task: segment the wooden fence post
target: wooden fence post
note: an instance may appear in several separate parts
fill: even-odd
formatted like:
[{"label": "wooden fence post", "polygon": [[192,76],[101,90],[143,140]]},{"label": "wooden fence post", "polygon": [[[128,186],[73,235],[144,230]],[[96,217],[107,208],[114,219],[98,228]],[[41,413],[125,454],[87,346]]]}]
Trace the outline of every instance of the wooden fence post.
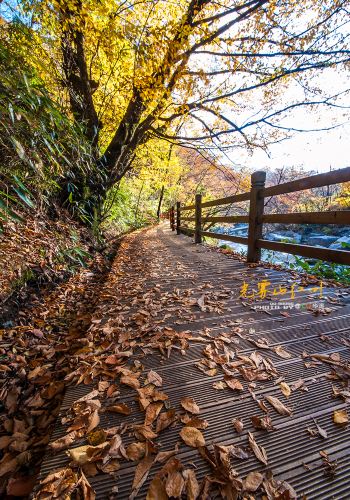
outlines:
[{"label": "wooden fence post", "polygon": [[202,201],[202,195],[200,194],[196,194],[195,199],[195,244],[198,244],[202,243],[201,227],[202,221],[201,222],[202,216],[202,209],[201,205]]},{"label": "wooden fence post", "polygon": [[264,210],[264,198],[259,195],[259,191],[265,186],[266,172],[262,171],[256,171],[251,176],[251,188],[250,195],[249,218],[248,241],[247,262],[252,263],[258,263],[261,257],[261,249],[257,248],[256,244],[257,240],[262,238],[262,233],[263,225],[260,219],[262,217]]},{"label": "wooden fence post", "polygon": [[170,211],[170,226],[172,231],[176,230],[175,229],[174,212],[174,206],[171,206]]},{"label": "wooden fence post", "polygon": [[180,210],[180,202],[177,202],[176,205],[176,230],[177,234],[180,234],[181,219]]}]

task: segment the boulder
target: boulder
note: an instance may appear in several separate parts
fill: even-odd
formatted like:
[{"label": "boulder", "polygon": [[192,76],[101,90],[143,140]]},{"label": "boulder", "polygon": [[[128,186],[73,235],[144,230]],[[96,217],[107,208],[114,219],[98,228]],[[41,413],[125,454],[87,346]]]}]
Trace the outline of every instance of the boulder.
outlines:
[{"label": "boulder", "polygon": [[350,251],[350,236],[344,236],[340,238],[339,238],[333,243],[331,244],[329,248],[333,249],[337,249]]},{"label": "boulder", "polygon": [[338,240],[338,236],[332,236],[328,235],[316,234],[313,233],[304,237],[303,242],[305,244],[315,246],[328,247],[337,240]]},{"label": "boulder", "polygon": [[266,233],[265,237],[263,238],[272,241],[281,242],[296,243],[300,243],[302,238],[303,237],[299,234],[291,231],[284,231],[280,233]]}]

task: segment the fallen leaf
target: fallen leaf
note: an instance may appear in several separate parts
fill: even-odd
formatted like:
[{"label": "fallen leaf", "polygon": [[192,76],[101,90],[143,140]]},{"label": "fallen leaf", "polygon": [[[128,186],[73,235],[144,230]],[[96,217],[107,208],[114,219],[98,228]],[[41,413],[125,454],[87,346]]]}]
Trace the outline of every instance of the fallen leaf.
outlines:
[{"label": "fallen leaf", "polygon": [[36,476],[25,476],[27,477],[11,478],[10,477],[6,490],[7,495],[17,497],[24,497],[29,498],[30,495],[37,481]]},{"label": "fallen leaf", "polygon": [[88,423],[86,430],[86,433],[88,433],[98,426],[100,422],[100,418],[99,416],[98,409],[97,409],[89,416]]},{"label": "fallen leaf", "polygon": [[314,420],[314,422],[317,428],[317,430],[319,434],[322,438],[327,439],[328,435],[326,431],[317,424],[316,420]]},{"label": "fallen leaf", "polygon": [[85,500],[95,500],[96,496],[94,491],[90,484],[87,480],[83,472],[81,470],[81,476],[77,484],[78,486],[82,491],[82,498]]},{"label": "fallen leaf", "polygon": [[268,430],[266,431],[274,430],[271,419],[267,414],[266,416],[262,417],[255,416],[251,417],[251,419],[252,423],[255,428],[259,429]]},{"label": "fallen leaf", "polygon": [[200,491],[200,487],[196,477],[195,471],[192,469],[187,469],[183,471],[183,476],[186,482],[186,486],[187,500],[195,500],[198,498]]},{"label": "fallen leaf", "polygon": [[157,417],[161,410],[163,406],[163,402],[156,402],[158,403],[153,403],[148,406],[146,410],[145,420],[144,425],[146,426],[150,426],[154,421]]},{"label": "fallen leaf", "polygon": [[127,385],[135,389],[139,389],[140,388],[140,384],[139,380],[135,377],[128,375],[122,375],[120,379],[120,383]]},{"label": "fallen leaf", "polygon": [[134,425],[134,429],[135,433],[143,437],[144,439],[149,440],[155,439],[157,436],[157,434],[153,432],[151,428],[149,426],[141,425]]},{"label": "fallen leaf", "polygon": [[181,498],[182,492],[184,488],[185,484],[184,480],[181,473],[178,471],[171,471],[168,475],[165,485],[166,492],[169,497],[177,498]]},{"label": "fallen leaf", "polygon": [[234,427],[236,431],[237,432],[239,433],[243,431],[244,425],[242,421],[242,419],[233,419],[232,422]]},{"label": "fallen leaf", "polygon": [[280,401],[279,400],[279,399],[273,396],[266,396],[265,398],[273,407],[279,414],[284,415],[288,415],[288,416],[292,415],[292,411]]},{"label": "fallen leaf", "polygon": [[118,460],[116,459],[112,459],[107,462],[108,463],[104,463],[101,465],[99,465],[99,467],[102,472],[110,474],[116,472],[120,469],[120,464]]},{"label": "fallen leaf", "polygon": [[119,364],[120,362],[120,358],[119,358],[114,354],[107,356],[107,358],[103,361],[107,364],[112,365]]},{"label": "fallen leaf", "polygon": [[121,458],[125,453],[125,451],[122,443],[122,439],[120,434],[114,434],[109,443],[108,456],[112,458]]},{"label": "fallen leaf", "polygon": [[180,435],[184,442],[189,446],[194,447],[198,447],[205,446],[205,441],[204,437],[201,432],[197,429],[193,427],[187,426],[186,426],[181,430]]},{"label": "fallen leaf", "polygon": [[249,458],[249,453],[239,446],[238,445],[234,445],[229,448],[229,452],[230,456],[232,456],[241,460],[245,460]]},{"label": "fallen leaf", "polygon": [[89,433],[88,432],[87,439],[88,443],[93,446],[96,446],[106,441],[107,434],[106,433],[103,429],[94,429],[94,430]]},{"label": "fallen leaf", "polygon": [[190,412],[191,413],[195,414],[199,414],[200,410],[199,406],[195,403],[194,399],[189,397],[185,397],[187,398],[183,398],[180,403],[185,410]]},{"label": "fallen leaf", "polygon": [[263,481],[264,477],[264,475],[256,471],[252,472],[250,472],[244,480],[243,483],[243,489],[246,491],[251,492],[255,492],[259,488]]},{"label": "fallen leaf", "polygon": [[115,413],[119,413],[125,415],[130,415],[131,413],[131,409],[124,403],[119,403],[119,404],[111,406],[106,407],[106,411],[108,412]]},{"label": "fallen leaf", "polygon": [[292,355],[288,352],[281,346],[277,346],[273,348],[274,352],[279,356],[284,359],[288,359],[292,357]]},{"label": "fallen leaf", "polygon": [[147,479],[149,472],[154,462],[154,456],[148,455],[142,459],[136,467],[134,479],[132,485],[132,491],[129,497],[129,500],[133,500],[137,495],[139,490]]},{"label": "fallen leaf", "polygon": [[243,390],[243,386],[239,380],[235,378],[228,375],[225,375],[224,378],[225,382],[230,389],[235,390],[241,391]]},{"label": "fallen leaf", "polygon": [[50,443],[49,446],[53,451],[60,451],[65,449],[72,445],[74,441],[81,437],[84,433],[80,430],[78,431],[73,431],[62,437]]},{"label": "fallen leaf", "polygon": [[155,462],[163,463],[167,461],[172,457],[177,454],[178,450],[178,446],[179,444],[177,443],[174,450],[171,450],[162,452],[158,452],[155,459]]},{"label": "fallen leaf", "polygon": [[181,422],[185,424],[187,426],[194,427],[198,429],[205,429],[207,428],[209,424],[207,420],[199,418],[200,417],[195,416],[191,416],[187,414],[185,414],[185,415],[181,417]]},{"label": "fallen leaf", "polygon": [[103,392],[107,390],[109,388],[110,384],[110,382],[106,381],[99,381],[98,386],[98,390],[99,392]]},{"label": "fallen leaf", "polygon": [[144,457],[146,450],[146,443],[144,442],[134,442],[136,443],[131,443],[126,449],[126,455],[129,460],[136,461],[140,460]]},{"label": "fallen leaf", "polygon": [[0,467],[0,477],[4,476],[10,472],[14,472],[17,468],[19,464],[17,457],[13,458],[10,454],[6,454],[1,460]]},{"label": "fallen leaf", "polygon": [[104,445],[94,446],[86,445],[71,449],[67,452],[73,462],[81,466],[88,462],[93,461],[93,458],[97,456],[102,454],[104,448],[106,447],[107,443],[105,443],[105,447]]},{"label": "fallen leaf", "polygon": [[165,486],[161,478],[157,476],[155,476],[151,482],[146,496],[146,500],[167,500],[168,496],[165,489]]},{"label": "fallen leaf", "polygon": [[213,384],[213,388],[218,390],[222,390],[226,388],[227,387],[226,383],[222,381],[217,381],[219,382],[214,382]]},{"label": "fallen leaf", "polygon": [[156,433],[158,433],[170,426],[176,419],[176,413],[174,409],[171,409],[166,412],[163,412],[159,414],[156,425]]},{"label": "fallen leaf", "polygon": [[292,384],[291,386],[291,390],[294,391],[298,389],[306,390],[306,387],[304,387],[304,381],[303,379],[299,379],[299,380]]},{"label": "fallen leaf", "polygon": [[248,432],[248,436],[249,444],[257,459],[264,464],[267,465],[268,463],[267,455],[265,449],[257,444],[252,433]]},{"label": "fallen leaf", "polygon": [[333,419],[334,423],[339,424],[344,424],[348,423],[348,417],[347,410],[345,409],[340,409],[342,410],[338,410],[334,411],[333,415]]},{"label": "fallen leaf", "polygon": [[205,312],[206,311],[205,302],[205,295],[202,295],[198,300],[197,298],[197,303],[199,307],[201,310],[201,311]]},{"label": "fallen leaf", "polygon": [[279,385],[282,392],[287,399],[290,396],[291,392],[291,390],[287,383],[283,382],[281,382],[280,385]]},{"label": "fallen leaf", "polygon": [[148,371],[147,379],[147,383],[149,384],[153,384],[158,387],[161,387],[162,385],[162,379],[159,374],[152,370],[151,369],[149,373]]}]

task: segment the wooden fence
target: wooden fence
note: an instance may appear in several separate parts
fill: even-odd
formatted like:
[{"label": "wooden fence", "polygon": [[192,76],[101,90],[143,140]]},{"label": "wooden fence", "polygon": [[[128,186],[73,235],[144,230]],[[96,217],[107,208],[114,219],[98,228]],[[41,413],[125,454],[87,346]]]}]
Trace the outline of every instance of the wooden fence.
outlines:
[{"label": "wooden fence", "polygon": [[[176,230],[178,234],[182,233],[194,235],[195,243],[201,243],[203,236],[247,245],[247,262],[256,263],[261,259],[261,249],[266,249],[337,263],[350,265],[350,251],[316,247],[308,245],[270,241],[262,238],[264,223],[303,224],[329,224],[350,225],[350,210],[338,211],[293,213],[281,214],[264,214],[265,199],[274,196],[346,182],[350,181],[350,167],[316,175],[269,187],[265,187],[266,173],[260,170],[251,175],[251,188],[249,192],[209,201],[202,203],[202,196],[197,193],[194,205],[182,206],[179,201],[170,211],[170,223],[172,230]],[[236,223],[241,222],[248,223],[248,237],[231,236],[203,230],[203,224],[208,222],[215,223]],[[217,207],[245,201],[249,201],[248,215],[240,216],[202,216],[202,208]],[[194,229],[188,227],[183,224],[187,221],[194,223]],[[193,216],[184,216],[183,212],[195,211]]]}]

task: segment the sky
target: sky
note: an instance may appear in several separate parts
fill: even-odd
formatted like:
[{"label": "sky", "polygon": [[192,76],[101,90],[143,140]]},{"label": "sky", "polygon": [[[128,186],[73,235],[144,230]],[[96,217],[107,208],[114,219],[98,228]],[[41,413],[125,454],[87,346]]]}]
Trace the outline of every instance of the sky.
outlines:
[{"label": "sky", "polygon": [[251,157],[248,154],[240,153],[238,158],[236,153],[229,155],[233,161],[245,165],[249,168],[255,170],[273,169],[284,166],[303,166],[305,170],[309,170],[321,172],[342,168],[350,166],[350,123],[344,126],[330,131],[317,132],[297,133],[292,138],[275,145],[270,146],[269,156],[261,150],[256,150]]}]

